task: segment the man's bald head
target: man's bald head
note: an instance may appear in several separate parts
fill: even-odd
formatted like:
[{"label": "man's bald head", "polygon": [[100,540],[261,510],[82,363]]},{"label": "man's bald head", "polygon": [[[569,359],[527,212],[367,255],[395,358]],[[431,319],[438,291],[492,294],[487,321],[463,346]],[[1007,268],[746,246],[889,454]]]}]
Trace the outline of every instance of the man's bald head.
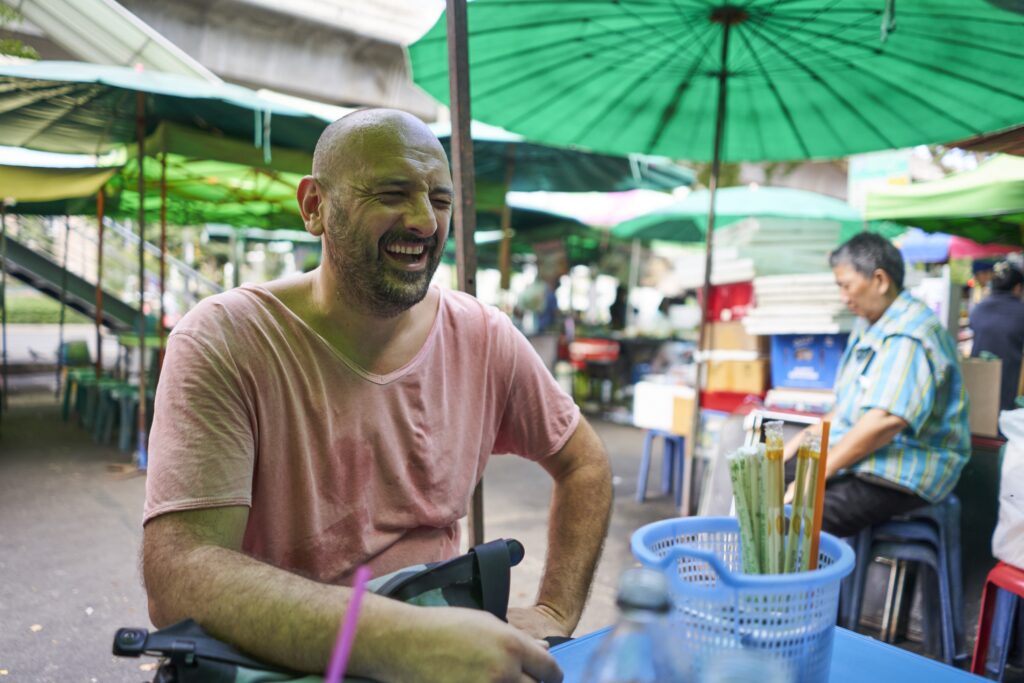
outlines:
[{"label": "man's bald head", "polygon": [[402,111],[384,108],[369,108],[355,111],[346,115],[330,124],[321,135],[314,150],[312,174],[322,184],[330,185],[338,178],[346,166],[359,165],[386,146],[398,144],[433,147],[445,158],[443,147],[428,126],[415,116]]}]

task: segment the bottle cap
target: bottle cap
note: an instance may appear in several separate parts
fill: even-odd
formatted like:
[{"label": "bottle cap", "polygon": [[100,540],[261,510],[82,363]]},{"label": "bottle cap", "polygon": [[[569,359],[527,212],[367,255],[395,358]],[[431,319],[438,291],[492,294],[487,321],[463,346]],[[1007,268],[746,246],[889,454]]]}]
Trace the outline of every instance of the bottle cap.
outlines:
[{"label": "bottle cap", "polygon": [[670,611],[672,604],[668,580],[662,573],[646,568],[632,568],[623,573],[618,584],[617,606],[624,609],[640,609],[663,613]]}]

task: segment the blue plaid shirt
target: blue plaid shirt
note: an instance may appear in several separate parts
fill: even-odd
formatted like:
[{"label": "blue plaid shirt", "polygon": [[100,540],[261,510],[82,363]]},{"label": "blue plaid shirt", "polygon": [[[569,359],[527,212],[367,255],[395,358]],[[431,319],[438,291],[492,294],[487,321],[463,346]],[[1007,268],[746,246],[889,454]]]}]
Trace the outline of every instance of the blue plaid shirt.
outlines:
[{"label": "blue plaid shirt", "polygon": [[838,442],[869,409],[878,408],[905,420],[909,425],[892,442],[851,466],[848,471],[877,476],[912,491],[931,502],[938,502],[952,491],[970,454],[970,438],[967,415],[967,397],[962,381],[955,343],[931,310],[904,290],[874,324],[859,320],[847,343],[837,377],[837,402],[830,444]]}]

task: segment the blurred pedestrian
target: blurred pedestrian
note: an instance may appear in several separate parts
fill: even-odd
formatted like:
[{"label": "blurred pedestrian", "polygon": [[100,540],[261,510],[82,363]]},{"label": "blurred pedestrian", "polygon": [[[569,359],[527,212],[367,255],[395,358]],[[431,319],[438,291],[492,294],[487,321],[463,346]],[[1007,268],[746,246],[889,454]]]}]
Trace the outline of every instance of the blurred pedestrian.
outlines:
[{"label": "blurred pedestrian", "polygon": [[970,326],[974,333],[974,339],[971,354],[975,358],[983,352],[993,353],[1002,360],[1000,403],[1001,410],[1011,410],[1019,390],[1022,360],[1024,353],[1024,302],[1021,298],[1024,287],[1024,273],[1011,263],[1003,261],[994,266],[990,284],[991,294],[975,306],[970,314]]}]

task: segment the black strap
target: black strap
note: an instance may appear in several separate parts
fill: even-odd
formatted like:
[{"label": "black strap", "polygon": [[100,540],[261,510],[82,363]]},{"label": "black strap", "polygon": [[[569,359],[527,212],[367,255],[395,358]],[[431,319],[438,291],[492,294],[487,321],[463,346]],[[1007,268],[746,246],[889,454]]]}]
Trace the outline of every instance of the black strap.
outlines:
[{"label": "black strap", "polygon": [[511,555],[508,544],[503,538],[476,546],[472,550],[479,570],[482,605],[484,609],[504,621],[506,617],[510,588],[510,579]]}]

